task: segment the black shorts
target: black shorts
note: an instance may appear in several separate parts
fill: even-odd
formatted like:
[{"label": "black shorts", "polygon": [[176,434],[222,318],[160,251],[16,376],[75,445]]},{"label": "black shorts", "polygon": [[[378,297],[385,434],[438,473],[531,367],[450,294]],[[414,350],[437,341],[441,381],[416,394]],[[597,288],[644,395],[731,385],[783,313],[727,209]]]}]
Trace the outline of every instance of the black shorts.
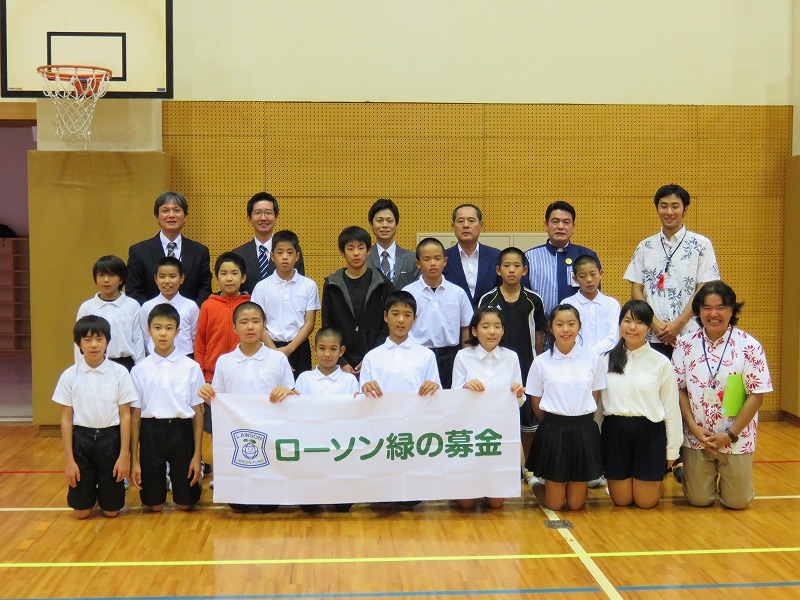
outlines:
[{"label": "black shorts", "polygon": [[528,459],[527,468],[540,478],[560,483],[577,482],[589,482],[602,476],[602,463],[600,433],[597,425],[593,419],[594,413],[578,416],[566,416],[547,413],[545,419],[540,423],[534,441],[533,447]]},{"label": "black shorts", "polygon": [[533,410],[531,396],[526,394],[524,404],[519,408],[520,414],[520,421],[521,431],[527,433],[533,433],[537,431],[539,424],[538,420]]},{"label": "black shorts", "polygon": [[203,402],[203,409],[204,431],[205,433],[212,434],[212,408],[210,404]]},{"label": "black shorts", "polygon": [[[310,371],[312,363],[310,342],[308,339],[303,342],[287,357],[290,365],[293,371],[293,375],[295,379],[303,372]],[[276,348],[281,348],[286,346],[291,342],[274,341]]]},{"label": "black shorts", "polygon": [[75,488],[69,487],[67,497],[68,506],[76,510],[88,510],[98,504],[102,510],[109,512],[117,511],[123,509],[125,498],[125,490],[123,481],[117,482],[113,474],[114,467],[120,455],[120,426],[96,429],[74,425],[73,429],[72,446],[74,459],[80,471],[80,480]]},{"label": "black shorts", "polygon": [[621,480],[632,478],[642,481],[662,481],[665,475],[667,442],[665,422],[654,423],[645,417],[628,417],[609,415],[604,418],[602,428],[603,459],[606,478],[610,480]]},{"label": "black shorts", "polygon": [[463,347],[459,345],[431,349],[435,355],[442,389],[451,389],[452,383],[452,375],[456,353]]},{"label": "black shorts", "polygon": [[141,486],[140,495],[143,506],[156,506],[166,502],[166,462],[170,464],[170,478],[172,486],[173,501],[180,505],[192,505],[199,501],[201,493],[201,485],[200,480],[190,487],[188,475],[189,466],[194,454],[193,420],[188,418],[164,419],[145,418],[141,420],[140,437],[140,446]]}]

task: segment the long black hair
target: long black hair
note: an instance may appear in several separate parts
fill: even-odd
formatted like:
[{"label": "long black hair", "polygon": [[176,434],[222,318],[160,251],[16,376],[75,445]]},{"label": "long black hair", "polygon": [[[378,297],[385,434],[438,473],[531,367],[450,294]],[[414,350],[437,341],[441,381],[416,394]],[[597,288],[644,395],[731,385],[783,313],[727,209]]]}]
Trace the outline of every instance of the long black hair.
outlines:
[{"label": "long black hair", "polygon": [[[639,321],[650,327],[654,318],[654,313],[651,307],[645,301],[633,299],[626,302],[621,308],[620,312],[619,325],[628,313],[634,320]],[[621,335],[619,340],[615,347],[608,352],[609,357],[608,372],[612,373],[623,374],[627,362],[626,345],[624,338]]]}]

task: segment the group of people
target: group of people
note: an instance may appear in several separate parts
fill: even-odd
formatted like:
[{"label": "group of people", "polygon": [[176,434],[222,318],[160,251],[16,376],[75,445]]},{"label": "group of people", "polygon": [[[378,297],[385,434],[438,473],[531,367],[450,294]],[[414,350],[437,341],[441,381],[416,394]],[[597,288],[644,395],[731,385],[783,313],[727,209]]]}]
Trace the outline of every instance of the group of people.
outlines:
[{"label": "group of people", "polygon": [[[631,299],[623,305],[600,290],[603,269],[595,251],[572,243],[576,210],[564,200],[551,203],[545,211],[546,243],[524,252],[519,248],[494,249],[478,242],[484,224],[479,206],[460,204],[451,215],[457,243],[448,249],[436,238],[422,239],[413,252],[395,244],[400,213],[394,201],[380,198],[369,210],[368,219],[376,243],[366,229],[354,225],[341,230],[337,243],[345,265],[323,280],[321,299],[316,282],[305,277],[301,245],[295,232],[276,229],[279,201],[264,191],[253,196],[245,205],[254,240],[217,257],[213,269],[221,292],[212,295],[209,249],[181,235],[189,205],[180,193],[164,192],[153,206],[160,233],[130,248],[127,264],[116,256],[100,257],[92,270],[98,293],[80,307],[73,333],[77,361],[62,374],[52,399],[62,405],[61,422],[69,505],[84,519],[97,504],[106,516],[115,516],[124,505],[126,481],[138,488],[143,505],[157,511],[166,504],[168,488],[177,507],[188,510],[199,500],[204,466],[201,460],[203,430],[212,433],[211,408],[217,393],[258,394],[276,403],[307,393],[381,396],[385,392],[435,393],[438,389],[511,390],[519,401],[524,469],[536,498],[551,509],[582,508],[590,481],[606,486],[615,505],[656,506],[666,472],[682,459],[684,492],[691,505],[706,506],[718,499],[728,508],[743,508],[753,499],[752,468],[759,405],[773,386],[760,342],[735,327],[741,307],[733,290],[721,280],[711,241],[682,225],[691,197],[680,185],[660,187],[654,199],[662,230],[639,243],[623,279],[631,283]],[[230,505],[234,511],[273,511],[277,506]],[[322,327],[313,339],[317,365],[313,370],[311,337],[319,309]],[[489,507],[502,507],[503,499],[488,498]],[[461,499],[465,509],[476,500]]]}]

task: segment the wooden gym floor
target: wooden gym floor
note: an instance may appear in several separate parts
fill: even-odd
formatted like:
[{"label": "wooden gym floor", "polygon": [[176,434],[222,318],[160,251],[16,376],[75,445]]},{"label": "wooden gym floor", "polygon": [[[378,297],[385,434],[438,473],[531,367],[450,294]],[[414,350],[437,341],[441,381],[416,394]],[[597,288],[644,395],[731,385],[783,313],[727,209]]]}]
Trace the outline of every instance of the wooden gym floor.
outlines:
[{"label": "wooden gym floor", "polygon": [[[290,506],[271,514],[233,515],[227,508],[211,504],[211,490],[205,489],[200,507],[189,514],[167,509],[163,514],[143,513],[134,490],[128,491],[128,506],[117,520],[96,516],[79,523],[66,508],[60,438],[39,435],[32,426],[0,426],[0,597],[51,598],[92,598],[133,597],[289,599],[411,598],[705,598],[714,594],[737,598],[800,598],[800,430],[786,423],[762,423],[754,473],[757,498],[748,510],[735,512],[716,506],[704,509],[689,508],[671,477],[667,481],[664,501],[654,510],[614,508],[603,490],[592,490],[586,510],[556,514],[538,507],[527,490],[500,510],[461,511],[446,502],[427,502],[411,511],[384,512],[359,504],[348,515],[326,511],[310,516]],[[545,519],[569,519],[573,529],[546,529]]]}]

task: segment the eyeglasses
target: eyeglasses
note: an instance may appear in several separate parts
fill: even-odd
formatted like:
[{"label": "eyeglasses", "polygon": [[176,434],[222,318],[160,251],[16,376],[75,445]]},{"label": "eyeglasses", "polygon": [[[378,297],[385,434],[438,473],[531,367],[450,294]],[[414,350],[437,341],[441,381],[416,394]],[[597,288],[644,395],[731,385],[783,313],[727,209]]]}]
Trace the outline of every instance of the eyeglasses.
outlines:
[{"label": "eyeglasses", "polygon": [[274,216],[274,211],[270,210],[256,210],[252,211],[251,216],[256,218],[260,218],[263,216],[268,216],[266,217]]}]

